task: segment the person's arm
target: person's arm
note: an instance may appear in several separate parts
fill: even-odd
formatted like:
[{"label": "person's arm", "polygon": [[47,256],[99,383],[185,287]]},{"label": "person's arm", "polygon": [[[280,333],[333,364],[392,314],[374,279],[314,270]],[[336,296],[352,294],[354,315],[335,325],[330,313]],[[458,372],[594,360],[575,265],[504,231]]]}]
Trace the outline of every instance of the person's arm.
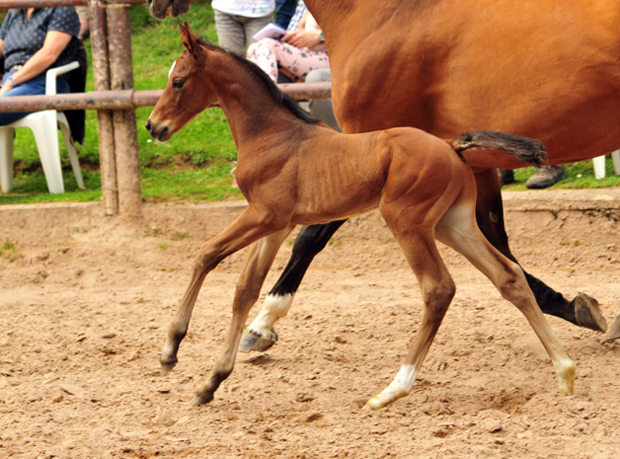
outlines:
[{"label": "person's arm", "polygon": [[297,29],[301,29],[301,30],[305,29],[307,20],[310,13],[308,12],[306,12],[299,21],[297,25]]},{"label": "person's arm", "polygon": [[72,39],[72,35],[67,33],[56,31],[49,31],[46,35],[43,47],[38,51],[25,63],[23,67],[13,74],[11,78],[13,81],[7,80],[0,90],[0,95],[20,84],[30,80],[48,69],[57,59]]},{"label": "person's arm", "polygon": [[306,12],[300,20],[297,26],[297,30],[288,33],[281,38],[282,41],[299,48],[306,48],[311,49],[314,47],[323,43],[322,35],[320,29],[312,30],[306,30],[306,25],[311,13]]},{"label": "person's arm", "polygon": [[282,37],[281,41],[285,42],[293,46],[300,48],[306,48],[311,49],[314,47],[323,43],[321,32],[319,29],[315,30],[302,30],[298,29],[298,30],[288,33]]},{"label": "person's arm", "polygon": [[[0,56],[2,56],[2,52],[3,48],[4,40],[0,39]],[[3,69],[0,69],[1,74],[2,73],[4,72]]]}]

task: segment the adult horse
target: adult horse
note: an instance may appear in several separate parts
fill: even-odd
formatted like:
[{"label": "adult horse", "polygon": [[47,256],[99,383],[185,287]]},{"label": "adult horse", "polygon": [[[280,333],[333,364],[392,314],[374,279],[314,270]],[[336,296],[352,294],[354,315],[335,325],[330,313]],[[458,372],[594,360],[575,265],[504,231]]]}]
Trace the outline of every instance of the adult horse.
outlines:
[{"label": "adult horse", "polygon": [[[471,0],[465,3],[454,0],[341,0],[337,2],[306,0],[307,6],[322,27],[327,44],[332,72],[332,94],[336,116],[344,132],[362,132],[399,126],[415,126],[443,138],[452,138],[461,132],[473,129],[492,129],[540,139],[547,146],[550,164],[567,163],[600,156],[620,147],[620,124],[615,119],[620,107],[620,3],[601,0],[523,0]],[[270,294],[259,316],[250,326],[243,348],[261,350],[273,344],[278,337],[273,330],[274,321],[286,314],[298,285],[313,256],[321,249],[339,226],[337,222],[330,225],[305,229],[298,238],[291,262]],[[475,172],[478,191],[476,215],[479,226],[492,244],[508,257],[515,260],[510,251],[504,226],[500,187],[495,168],[518,168],[526,165],[504,155],[491,155],[471,151],[463,153]],[[607,327],[595,300],[581,294],[570,301],[535,277],[525,274],[543,312],[560,317],[581,326],[603,331]],[[155,17],[165,17],[170,7],[173,16],[189,10],[189,0],[149,0],[151,11]]]}]

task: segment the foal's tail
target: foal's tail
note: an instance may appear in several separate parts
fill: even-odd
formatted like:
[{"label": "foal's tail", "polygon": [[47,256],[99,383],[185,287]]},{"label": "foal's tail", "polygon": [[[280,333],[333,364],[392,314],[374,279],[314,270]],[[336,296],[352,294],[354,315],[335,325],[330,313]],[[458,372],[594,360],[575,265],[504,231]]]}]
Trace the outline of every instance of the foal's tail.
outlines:
[{"label": "foal's tail", "polygon": [[547,155],[544,145],[538,140],[515,136],[505,133],[493,131],[468,131],[456,137],[452,144],[453,148],[458,152],[473,148],[481,148],[501,150],[510,154],[520,160],[530,163],[535,166],[544,166],[547,162]]}]

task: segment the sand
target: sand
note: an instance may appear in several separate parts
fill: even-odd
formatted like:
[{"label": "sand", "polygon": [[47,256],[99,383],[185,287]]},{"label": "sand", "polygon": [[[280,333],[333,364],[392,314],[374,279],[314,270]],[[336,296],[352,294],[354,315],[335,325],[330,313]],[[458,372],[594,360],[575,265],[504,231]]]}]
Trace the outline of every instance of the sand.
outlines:
[{"label": "sand", "polygon": [[[620,458],[620,393],[618,377],[620,342],[607,342],[605,336],[551,317],[549,321],[578,366],[574,395],[560,395],[552,364],[524,317],[461,257],[443,246],[441,251],[457,285],[457,293],[411,394],[377,413],[360,410],[363,402],[383,389],[397,373],[421,319],[422,305],[416,280],[377,212],[350,220],[315,261],[297,296],[290,314],[276,325],[281,340],[264,354],[240,354],[233,374],[223,383],[211,405],[192,406],[194,391],[206,378],[222,346],[230,318],[233,289],[246,252],[226,260],[206,279],[174,372],[161,377],[158,359],[168,325],[188,282],[192,260],[199,246],[229,223],[245,207],[243,202],[206,205],[146,204],[141,223],[125,226],[120,218],[105,217],[100,203],[0,206],[0,390],[0,458],[217,458],[240,457],[283,458],[447,458]],[[620,190],[506,192],[506,221],[514,253],[528,270],[570,298],[582,290],[598,299],[609,323],[620,310],[618,206]],[[279,253],[262,295],[273,285],[289,256],[295,233]]]}]

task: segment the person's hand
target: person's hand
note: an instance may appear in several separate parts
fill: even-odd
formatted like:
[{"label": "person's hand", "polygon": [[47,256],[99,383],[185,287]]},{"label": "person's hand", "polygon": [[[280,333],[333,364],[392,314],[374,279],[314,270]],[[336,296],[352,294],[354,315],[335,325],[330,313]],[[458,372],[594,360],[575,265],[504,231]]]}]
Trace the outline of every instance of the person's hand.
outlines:
[{"label": "person's hand", "polygon": [[0,89],[0,96],[1,96],[7,92],[15,87],[13,83],[9,80],[7,80],[2,86]]},{"label": "person's hand", "polygon": [[285,42],[293,46],[300,48],[312,48],[322,43],[319,36],[321,31],[319,30],[313,30],[309,31],[303,30],[297,30],[292,32],[288,33],[281,38],[281,41]]}]

